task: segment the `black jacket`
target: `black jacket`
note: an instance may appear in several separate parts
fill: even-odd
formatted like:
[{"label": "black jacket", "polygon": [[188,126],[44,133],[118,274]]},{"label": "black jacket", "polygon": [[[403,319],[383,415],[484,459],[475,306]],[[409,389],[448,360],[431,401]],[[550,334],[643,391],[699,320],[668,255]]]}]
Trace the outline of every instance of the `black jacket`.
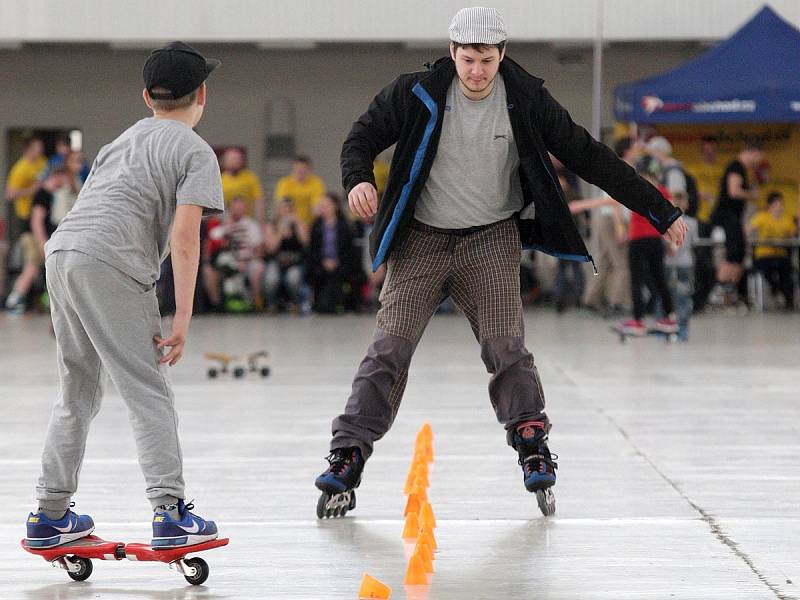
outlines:
[{"label": "black jacket", "polygon": [[[509,117],[520,159],[519,172],[524,200],[519,222],[522,245],[563,258],[586,261],[591,259],[572,219],[548,152],[552,153],[570,170],[588,182],[598,186],[630,209],[647,217],[662,234],[682,213],[607,147],[593,139],[585,129],[575,124],[568,113],[547,91],[542,80],[531,75],[506,56],[499,66],[506,88]],[[341,158],[343,185],[347,192],[363,181],[375,184],[372,172],[374,157],[393,144],[397,143],[386,188],[379,206],[370,240],[370,250],[375,270],[385,261],[396,240],[400,239],[413,215],[416,202],[431,169],[441,133],[447,91],[456,74],[455,63],[448,57],[439,60],[426,71],[400,75],[374,98],[367,111],[354,123],[342,149]],[[535,205],[534,218],[526,218],[530,213],[530,204]]]}]

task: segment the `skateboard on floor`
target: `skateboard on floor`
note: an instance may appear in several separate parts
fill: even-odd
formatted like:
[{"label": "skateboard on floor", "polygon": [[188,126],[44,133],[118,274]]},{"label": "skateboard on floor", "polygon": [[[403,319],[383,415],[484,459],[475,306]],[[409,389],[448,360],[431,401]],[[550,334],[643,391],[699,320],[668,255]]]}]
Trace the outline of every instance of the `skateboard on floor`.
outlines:
[{"label": "skateboard on floor", "polygon": [[235,355],[224,353],[205,353],[205,359],[211,363],[207,370],[207,376],[212,379],[221,374],[227,374],[230,370],[235,378],[243,378],[247,372],[255,372],[259,373],[261,377],[267,377],[271,374],[271,369],[269,365],[269,354],[265,351],[261,351],[242,355]]},{"label": "skateboard on floor", "polygon": [[184,558],[188,555],[227,545],[230,538],[221,538],[184,547],[154,550],[149,544],[108,541],[91,535],[66,544],[46,549],[28,547],[23,539],[20,544],[27,552],[40,556],[54,567],[66,570],[69,577],[76,581],[83,581],[89,578],[93,570],[92,559],[101,560],[159,561],[166,563],[185,577],[186,581],[193,585],[202,585],[209,576],[209,567],[205,560],[199,557]]},{"label": "skateboard on floor", "polygon": [[628,333],[623,330],[622,326],[618,324],[615,324],[610,326],[611,331],[618,335],[621,343],[625,343],[628,338],[645,338],[651,336],[662,337],[666,343],[676,342],[678,338],[678,333],[666,333],[657,329],[652,327],[648,327],[644,335]]}]

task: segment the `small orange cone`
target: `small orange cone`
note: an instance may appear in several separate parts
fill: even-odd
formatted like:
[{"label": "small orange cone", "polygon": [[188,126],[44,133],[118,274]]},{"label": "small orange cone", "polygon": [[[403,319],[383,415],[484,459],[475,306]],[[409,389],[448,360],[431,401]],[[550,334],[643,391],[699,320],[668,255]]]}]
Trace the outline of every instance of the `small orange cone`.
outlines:
[{"label": "small orange cone", "polygon": [[404,512],[404,516],[406,516],[411,512],[420,513],[421,505],[422,504],[417,495],[412,492],[408,497]]},{"label": "small orange cone", "polygon": [[428,499],[426,489],[421,483],[418,479],[415,479],[415,484],[412,489],[412,493],[418,496],[420,501],[427,501]]},{"label": "small orange cone", "polygon": [[433,433],[432,428],[429,422],[424,422],[420,430],[421,434],[422,433],[430,439],[434,438],[433,437]]},{"label": "small orange cone", "polygon": [[415,472],[416,477],[415,484],[418,480],[420,484],[426,488],[430,486],[429,477],[428,479],[427,469],[418,466]]},{"label": "small orange cone", "polygon": [[414,554],[420,556],[422,560],[424,568],[426,573],[434,573],[433,564],[432,553],[428,547],[426,543],[418,541],[415,547]]},{"label": "small orange cone", "polygon": [[406,518],[402,536],[405,539],[415,539],[419,536],[420,528],[417,512],[409,512]]},{"label": "small orange cone", "polygon": [[422,526],[418,534],[417,539],[420,539],[427,543],[431,550],[435,551],[438,547],[432,529],[428,526]]},{"label": "small orange cone", "polygon": [[428,525],[432,529],[436,529],[436,522],[432,507],[429,502],[423,502],[421,505],[420,510],[416,511],[419,513],[419,519],[422,526]]},{"label": "small orange cone", "polygon": [[364,573],[358,595],[358,599],[381,599],[385,600],[390,598],[391,594],[391,588],[368,574]]},{"label": "small orange cone", "polygon": [[413,489],[415,476],[413,468],[408,474],[404,488],[404,494],[408,495],[411,494]]},{"label": "small orange cone", "polygon": [[427,585],[428,583],[426,572],[421,557],[416,553],[410,558],[406,576],[404,580],[404,585]]}]

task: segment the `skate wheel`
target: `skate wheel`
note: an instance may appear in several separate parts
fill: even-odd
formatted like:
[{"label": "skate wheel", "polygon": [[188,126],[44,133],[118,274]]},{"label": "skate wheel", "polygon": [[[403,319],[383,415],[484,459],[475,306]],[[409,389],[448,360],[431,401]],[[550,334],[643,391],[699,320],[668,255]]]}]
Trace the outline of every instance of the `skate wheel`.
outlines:
[{"label": "skate wheel", "polygon": [[213,368],[209,369],[208,368],[207,374],[208,378],[212,379],[217,377],[217,370]]},{"label": "skate wheel", "polygon": [[356,508],[356,497],[354,489],[351,493],[351,498],[348,506],[348,510],[352,510]]},{"label": "skate wheel", "polygon": [[244,377],[245,373],[245,372],[244,368],[238,367],[234,369],[233,374],[235,378],[240,378]]},{"label": "skate wheel", "polygon": [[192,567],[195,571],[193,575],[186,575],[184,576],[188,583],[195,585],[202,585],[208,578],[210,569],[206,561],[198,557],[192,557],[184,561],[187,566]]},{"label": "skate wheel", "polygon": [[554,514],[556,509],[555,502],[555,497],[551,487],[546,489],[536,491],[537,503],[541,512],[545,516],[550,516]]},{"label": "skate wheel", "polygon": [[270,368],[268,367],[262,367],[260,370],[260,372],[261,376],[266,378],[267,377],[270,375]]},{"label": "skate wheel", "polygon": [[69,577],[76,581],[84,581],[90,577],[93,571],[93,566],[91,560],[87,558],[73,556],[68,560],[77,566],[77,571],[67,571]]},{"label": "skate wheel", "polygon": [[326,517],[326,506],[329,500],[330,500],[330,496],[326,493],[322,493],[318,501],[317,505],[316,512],[318,519],[322,519]]}]

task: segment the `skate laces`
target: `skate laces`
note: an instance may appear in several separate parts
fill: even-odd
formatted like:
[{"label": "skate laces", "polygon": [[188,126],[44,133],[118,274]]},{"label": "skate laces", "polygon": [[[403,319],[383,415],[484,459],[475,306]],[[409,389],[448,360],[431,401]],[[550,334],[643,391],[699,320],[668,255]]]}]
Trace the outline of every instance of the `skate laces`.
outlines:
[{"label": "skate laces", "polygon": [[330,465],[329,470],[332,474],[339,475],[353,462],[353,454],[354,450],[345,448],[343,449],[334,449],[326,458]]},{"label": "skate laces", "polygon": [[[554,472],[558,467],[556,461],[560,458],[556,453],[551,453],[547,447],[543,446],[538,449],[535,453],[524,456],[520,455],[517,463],[525,469],[526,474],[536,471],[544,472],[546,469],[545,465],[550,466]],[[538,463],[537,468],[535,469],[532,467],[534,462]]]}]

